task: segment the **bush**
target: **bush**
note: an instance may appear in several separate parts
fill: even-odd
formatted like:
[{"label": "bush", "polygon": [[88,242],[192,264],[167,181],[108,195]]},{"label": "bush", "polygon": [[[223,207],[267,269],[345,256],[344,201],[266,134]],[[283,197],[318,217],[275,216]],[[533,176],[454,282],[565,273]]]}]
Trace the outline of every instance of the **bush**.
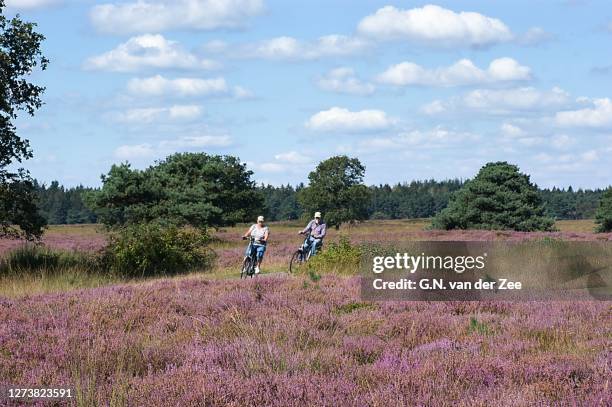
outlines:
[{"label": "bush", "polygon": [[599,207],[596,213],[596,221],[597,225],[596,231],[602,233],[608,232],[612,232],[612,187],[606,190],[603,195],[600,201]]},{"label": "bush", "polygon": [[158,224],[151,223],[126,226],[111,232],[109,242],[102,256],[103,265],[110,273],[126,277],[145,277],[159,275],[172,275],[195,269],[207,268],[211,264],[212,254],[206,247],[209,240],[207,233],[200,229],[179,228],[174,226],[163,226]]},{"label": "bush", "polygon": [[96,270],[98,266],[98,259],[94,254],[86,252],[68,251],[57,250],[34,244],[27,244],[10,251],[6,254],[0,262],[0,274],[32,274],[40,271],[57,272],[69,269],[78,269],[84,271],[92,272]]},{"label": "bush", "polygon": [[353,274],[357,274],[360,264],[362,250],[360,247],[352,246],[348,238],[343,236],[338,243],[332,242],[322,251],[315,256],[311,258],[308,264],[309,268],[321,271],[332,272],[341,272]]},{"label": "bush", "polygon": [[435,217],[431,226],[436,229],[474,229],[532,231],[549,231],[554,229],[554,220],[544,215],[544,208],[536,186],[531,183],[528,175],[520,173],[518,167],[504,162],[487,163],[473,180],[466,182],[462,188],[451,196],[448,206]]}]

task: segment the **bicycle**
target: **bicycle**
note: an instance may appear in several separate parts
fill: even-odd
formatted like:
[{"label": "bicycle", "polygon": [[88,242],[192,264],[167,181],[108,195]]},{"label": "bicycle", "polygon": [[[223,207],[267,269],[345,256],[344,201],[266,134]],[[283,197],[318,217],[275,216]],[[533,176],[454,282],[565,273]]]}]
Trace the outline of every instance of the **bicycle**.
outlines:
[{"label": "bicycle", "polygon": [[241,279],[245,278],[250,277],[252,278],[255,274],[255,268],[257,265],[258,260],[257,257],[257,251],[254,245],[255,239],[252,235],[250,238],[244,237],[241,239],[245,240],[249,239],[249,243],[248,250],[249,255],[244,258],[240,274]]},{"label": "bicycle", "polygon": [[[289,266],[289,272],[291,273],[298,272],[305,263],[310,259],[311,255],[311,247],[313,243],[310,240],[311,235],[308,231],[302,244],[293,254],[290,261]],[[321,250],[322,246],[321,243],[317,250]]]}]

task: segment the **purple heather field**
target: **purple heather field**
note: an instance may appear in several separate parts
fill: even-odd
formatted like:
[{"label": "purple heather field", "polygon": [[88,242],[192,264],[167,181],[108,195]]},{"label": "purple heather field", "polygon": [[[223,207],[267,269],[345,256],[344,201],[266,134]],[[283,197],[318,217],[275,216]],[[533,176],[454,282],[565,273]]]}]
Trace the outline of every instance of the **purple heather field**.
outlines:
[{"label": "purple heather field", "polygon": [[612,367],[610,304],[602,302],[514,303],[461,302],[427,303],[412,302],[360,303],[357,277],[324,276],[317,284],[298,277],[265,276],[249,281],[188,279],[84,290],[0,301],[0,376],[4,381],[76,388],[76,405],[176,405],[291,406],[295,405],[362,406],[418,405],[511,406],[544,405],[605,405],[609,402]]},{"label": "purple heather field", "polygon": [[[219,256],[214,270],[182,277],[116,284],[111,286],[0,298],[0,386],[71,387],[75,397],[68,401],[32,402],[28,405],[197,406],[387,406],[403,405],[426,406],[610,406],[612,367],[612,304],[608,302],[365,302],[360,299],[358,276],[323,273],[319,280],[305,275],[290,276],[279,272],[299,240],[292,225],[276,225],[264,270],[275,272],[246,281],[221,273],[238,263],[244,245],[238,238],[242,228],[221,230],[214,245]],[[610,240],[612,235],[567,230],[543,235],[480,231],[450,232],[423,231],[421,224],[400,223],[368,224],[340,232],[330,231],[330,241],[344,233],[354,242],[391,241],[395,239],[436,240],[519,240],[546,236],[574,240]],[[53,229],[46,237],[48,246],[91,251],[104,244],[104,236],[86,228],[67,233]]]}]

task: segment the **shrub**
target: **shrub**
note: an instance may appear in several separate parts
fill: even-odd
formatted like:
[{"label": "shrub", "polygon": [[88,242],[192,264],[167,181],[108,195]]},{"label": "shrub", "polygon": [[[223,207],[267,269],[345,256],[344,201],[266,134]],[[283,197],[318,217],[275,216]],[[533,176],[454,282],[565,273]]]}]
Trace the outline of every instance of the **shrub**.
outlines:
[{"label": "shrub", "polygon": [[465,183],[462,189],[454,193],[451,197],[448,207],[440,212],[433,220],[432,227],[436,229],[476,229],[530,231],[553,231],[554,223],[553,219],[546,217],[544,213],[544,208],[536,186],[530,182],[529,176],[519,172],[519,167],[503,162],[487,163],[479,172],[474,179]]},{"label": "shrub", "polygon": [[362,251],[360,247],[351,245],[349,238],[342,236],[338,243],[332,242],[322,251],[315,256],[311,258],[308,264],[310,268],[322,271],[345,272],[353,274],[358,272]]},{"label": "shrub", "polygon": [[51,249],[41,245],[31,244],[26,244],[10,251],[6,253],[0,263],[0,274],[32,274],[40,271],[57,272],[69,269],[77,269],[92,272],[96,270],[98,266],[98,259],[96,255],[86,252],[66,251]]},{"label": "shrub", "polygon": [[612,187],[609,187],[604,193],[600,201],[598,209],[596,213],[596,221],[597,225],[596,231],[602,233],[608,232],[612,232]]},{"label": "shrub", "polygon": [[153,223],[126,226],[111,232],[109,242],[102,256],[102,261],[106,269],[113,274],[128,277],[145,277],[157,275],[170,275],[185,272],[190,270],[207,268],[210,264],[212,257],[211,253],[207,248],[209,238],[206,232],[200,229],[180,228],[173,226],[164,226]]}]

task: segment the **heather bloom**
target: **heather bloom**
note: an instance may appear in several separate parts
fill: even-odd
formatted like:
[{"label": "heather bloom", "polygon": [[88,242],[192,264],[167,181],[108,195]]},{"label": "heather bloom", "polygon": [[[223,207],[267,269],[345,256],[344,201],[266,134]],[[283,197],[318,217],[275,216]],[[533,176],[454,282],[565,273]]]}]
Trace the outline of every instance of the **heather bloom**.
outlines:
[{"label": "heather bloom", "polygon": [[609,394],[608,378],[612,372],[607,334],[611,328],[608,302],[547,303],[427,302],[362,303],[359,298],[359,282],[357,277],[324,276],[318,283],[304,284],[304,277],[287,277],[278,275],[243,281],[231,280],[177,279],[27,297],[19,299],[0,299],[0,376],[6,384],[73,387],[82,405],[108,404],[113,400],[124,400],[131,405],[261,405],[282,406],[305,405],[446,405],[450,404],[507,406],[568,404],[583,405],[603,405]]}]

